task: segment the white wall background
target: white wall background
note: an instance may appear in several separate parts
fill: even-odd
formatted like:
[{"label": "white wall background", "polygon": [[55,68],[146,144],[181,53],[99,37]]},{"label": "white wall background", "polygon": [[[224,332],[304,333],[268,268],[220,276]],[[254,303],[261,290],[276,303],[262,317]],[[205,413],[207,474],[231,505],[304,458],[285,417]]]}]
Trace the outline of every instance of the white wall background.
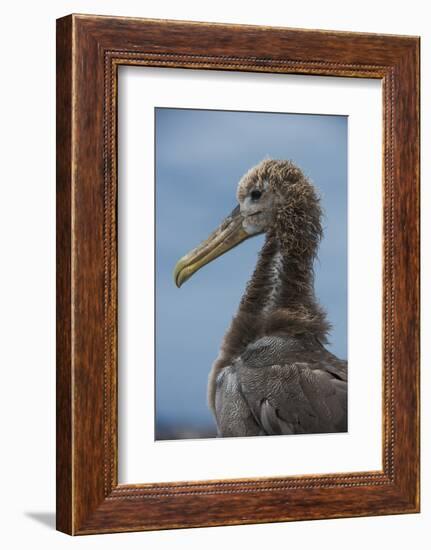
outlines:
[{"label": "white wall background", "polygon": [[55,359],[55,199],[55,19],[70,12],[180,19],[421,35],[422,39],[422,165],[422,287],[423,301],[422,328],[425,335],[431,331],[431,221],[430,168],[426,152],[431,150],[431,94],[431,33],[426,1],[411,0],[407,3],[396,0],[349,2],[341,0],[304,0],[297,2],[268,0],[261,2],[219,0],[207,3],[197,0],[163,0],[143,2],[136,0],[61,0],[39,3],[16,0],[3,4],[0,36],[2,56],[0,116],[1,144],[0,256],[1,260],[0,285],[1,381],[0,389],[1,447],[0,538],[3,548],[32,547],[57,550],[65,547],[94,548],[186,548],[209,548],[244,546],[250,549],[274,545],[285,547],[350,549],[384,545],[395,550],[411,546],[418,549],[429,548],[425,538],[431,521],[430,440],[430,369],[431,349],[430,338],[422,338],[423,438],[422,515],[309,522],[70,538],[54,531]]}]

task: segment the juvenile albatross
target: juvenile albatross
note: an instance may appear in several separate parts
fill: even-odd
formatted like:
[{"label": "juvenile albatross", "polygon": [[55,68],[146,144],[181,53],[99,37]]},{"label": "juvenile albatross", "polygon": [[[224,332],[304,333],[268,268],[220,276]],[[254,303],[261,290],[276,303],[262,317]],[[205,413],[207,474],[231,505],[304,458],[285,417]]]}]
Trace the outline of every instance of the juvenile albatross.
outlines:
[{"label": "juvenile albatross", "polygon": [[238,205],[209,237],[177,263],[173,274],[178,288],[199,269],[246,239],[265,232],[266,238],[255,269],[238,309],[224,338],[220,351],[209,376],[208,399],[216,420],[219,437],[234,436],[342,432],[347,430],[347,362],[337,358],[324,347],[329,327],[325,314],[315,298],[313,264],[322,234],[320,202],[314,187],[294,163],[286,160],[264,160],[245,174],[239,182],[237,190]]}]

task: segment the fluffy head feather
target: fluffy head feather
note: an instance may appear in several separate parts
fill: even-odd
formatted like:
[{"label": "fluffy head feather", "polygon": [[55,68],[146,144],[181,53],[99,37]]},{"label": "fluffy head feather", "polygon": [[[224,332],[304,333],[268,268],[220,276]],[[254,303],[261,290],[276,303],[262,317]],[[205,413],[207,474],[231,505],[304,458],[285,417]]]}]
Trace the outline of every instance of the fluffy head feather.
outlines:
[{"label": "fluffy head feather", "polygon": [[314,256],[322,235],[320,200],[314,187],[299,168],[292,162],[288,160],[279,160],[265,159],[246,173],[240,180],[237,190],[237,198],[242,212],[245,218],[244,227],[251,233],[255,234],[264,232],[276,238],[283,252],[297,256]]}]

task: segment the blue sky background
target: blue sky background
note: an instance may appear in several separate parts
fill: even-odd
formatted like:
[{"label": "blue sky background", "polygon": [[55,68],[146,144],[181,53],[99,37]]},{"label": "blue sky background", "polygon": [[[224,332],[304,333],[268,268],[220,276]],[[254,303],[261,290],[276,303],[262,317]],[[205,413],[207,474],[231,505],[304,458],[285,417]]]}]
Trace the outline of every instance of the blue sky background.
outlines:
[{"label": "blue sky background", "polygon": [[248,169],[266,157],[294,160],[320,191],[325,217],[323,221],[324,234],[315,268],[317,297],[326,310],[333,327],[329,349],[341,358],[347,358],[347,116],[281,114],[156,108],[156,440],[189,437],[207,437],[215,435],[215,424],[206,402],[208,374],[217,355],[224,334],[236,310],[247,282],[253,271],[264,236],[250,239],[199,271],[178,290],[174,283],[172,273],[177,260],[204,239],[236,205],[235,192],[238,181]]}]

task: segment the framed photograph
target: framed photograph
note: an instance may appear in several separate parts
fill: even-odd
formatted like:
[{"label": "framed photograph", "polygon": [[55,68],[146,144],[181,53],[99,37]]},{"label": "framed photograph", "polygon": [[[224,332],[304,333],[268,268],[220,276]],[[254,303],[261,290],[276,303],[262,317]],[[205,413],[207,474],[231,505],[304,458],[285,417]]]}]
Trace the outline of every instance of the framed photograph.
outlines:
[{"label": "framed photograph", "polygon": [[77,15],[57,20],[57,528],[69,535],[419,512],[419,37]]}]

